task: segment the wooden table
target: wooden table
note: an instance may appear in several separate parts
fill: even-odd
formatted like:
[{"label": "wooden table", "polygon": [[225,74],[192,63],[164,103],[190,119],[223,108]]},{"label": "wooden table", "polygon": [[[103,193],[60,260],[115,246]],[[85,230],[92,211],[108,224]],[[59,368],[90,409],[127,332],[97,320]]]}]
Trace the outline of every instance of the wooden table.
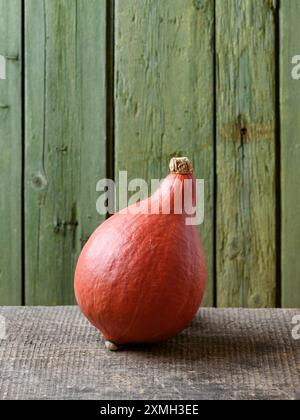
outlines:
[{"label": "wooden table", "polygon": [[21,307],[17,308],[0,308],[0,315],[6,319],[6,339],[0,341],[0,399],[7,399],[204,399],[300,399],[300,341],[292,338],[292,317],[300,314],[300,310],[202,309],[193,324],[184,332],[172,340],[156,345],[134,346],[118,352],[110,352],[105,349],[103,340],[98,333],[85,319],[76,307],[37,308]]}]

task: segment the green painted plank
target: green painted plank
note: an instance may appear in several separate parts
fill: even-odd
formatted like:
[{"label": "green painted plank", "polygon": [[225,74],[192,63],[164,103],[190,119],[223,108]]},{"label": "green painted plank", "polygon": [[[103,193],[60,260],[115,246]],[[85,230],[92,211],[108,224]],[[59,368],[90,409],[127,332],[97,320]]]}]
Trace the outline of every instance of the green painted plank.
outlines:
[{"label": "green painted plank", "polygon": [[275,186],[275,113],[275,13],[273,0],[216,0],[217,94],[217,175],[218,179],[217,192],[217,296],[218,306],[270,307],[275,305],[276,285],[275,240],[276,207]]},{"label": "green painted plank", "polygon": [[21,44],[21,2],[17,0],[0,0],[0,53],[4,58],[2,62],[6,68],[6,80],[0,80],[0,250],[0,305],[20,305],[22,298],[22,274],[21,243],[21,211],[22,159],[22,130],[21,126],[22,118],[21,93],[21,61],[22,57]]},{"label": "green painted plank", "polygon": [[300,80],[291,75],[294,68],[295,76],[300,75],[300,72],[292,62],[293,57],[300,54],[300,29],[299,25],[300,15],[300,2],[297,0],[283,0],[281,4],[280,19],[281,37],[280,41],[281,49],[280,53],[281,61],[281,133],[282,181],[282,305],[285,307],[300,307],[300,261],[299,257],[300,241],[300,163],[300,121],[299,117],[300,101]]},{"label": "green painted plank", "polygon": [[131,0],[127,1],[117,0],[115,14],[115,94],[116,176],[120,170],[128,170],[128,179],[141,178],[149,181],[153,178],[162,179],[168,172],[168,162],[173,155],[186,155],[193,161],[197,177],[206,180],[205,223],[200,229],[207,257],[208,283],[205,305],[213,305],[214,300],[213,271],[213,198],[214,194],[213,175],[213,140],[214,136],[213,117],[214,98],[213,91],[213,56],[214,0],[208,0]]},{"label": "green painted plank", "polygon": [[106,99],[105,84],[106,0],[26,0],[26,201],[26,304],[51,305],[73,303],[73,276],[77,258],[82,246],[93,230],[103,218],[96,213],[96,182],[106,175]]}]

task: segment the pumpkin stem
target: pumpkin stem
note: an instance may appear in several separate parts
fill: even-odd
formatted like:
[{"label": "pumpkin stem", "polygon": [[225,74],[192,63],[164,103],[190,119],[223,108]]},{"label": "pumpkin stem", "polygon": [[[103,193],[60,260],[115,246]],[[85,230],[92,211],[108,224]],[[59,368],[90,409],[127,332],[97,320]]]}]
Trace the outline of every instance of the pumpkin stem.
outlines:
[{"label": "pumpkin stem", "polygon": [[171,159],[169,167],[171,172],[171,173],[186,174],[192,174],[193,172],[193,166],[189,159],[186,157],[175,157]]}]

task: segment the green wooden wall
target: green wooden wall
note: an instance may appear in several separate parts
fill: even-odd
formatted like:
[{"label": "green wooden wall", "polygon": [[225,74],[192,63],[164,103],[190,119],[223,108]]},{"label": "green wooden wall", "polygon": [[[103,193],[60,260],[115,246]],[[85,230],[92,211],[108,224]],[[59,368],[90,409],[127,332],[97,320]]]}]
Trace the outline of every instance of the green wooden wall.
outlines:
[{"label": "green wooden wall", "polygon": [[115,18],[115,151],[116,172],[127,169],[129,178],[160,179],[167,175],[170,158],[176,155],[187,155],[192,159],[197,174],[206,180],[206,193],[205,224],[200,228],[207,257],[208,285],[205,299],[207,305],[214,305],[214,215],[213,210],[214,186],[214,52],[212,48],[214,41],[214,2],[210,0],[201,3],[201,12],[195,14],[195,3],[178,0],[156,1],[129,0],[125,2],[120,0],[116,1]]},{"label": "green wooden wall", "polygon": [[72,281],[77,258],[82,246],[92,231],[101,221],[95,210],[96,194],[95,184],[98,180],[106,176],[106,71],[106,2],[102,0],[25,0],[25,7],[25,167],[25,262],[25,304],[62,304],[66,302],[74,302]]},{"label": "green wooden wall", "polygon": [[174,155],[187,155],[193,160],[197,176],[205,179],[205,222],[199,229],[207,256],[208,286],[204,302],[206,306],[284,307],[300,307],[300,261],[297,252],[300,247],[300,125],[298,116],[300,108],[300,81],[292,78],[292,57],[300,54],[300,0],[6,0],[0,0],[0,54],[6,58],[6,80],[0,80],[0,304],[54,305],[74,303],[73,276],[78,254],[95,227],[104,220],[96,211],[96,183],[101,178],[117,176],[120,170],[128,170],[128,178],[163,178],[168,171],[168,161]]},{"label": "green wooden wall", "polygon": [[6,66],[6,80],[0,80],[0,303],[8,303],[12,305],[20,305],[22,298],[22,100],[21,95],[22,73],[21,24],[21,4],[19,0],[0,0],[0,54],[5,58]]},{"label": "green wooden wall", "polygon": [[300,307],[300,260],[298,254],[300,247],[300,120],[299,116],[300,104],[300,80],[294,80],[291,76],[291,72],[286,70],[291,67],[291,59],[296,55],[300,55],[300,27],[299,23],[300,15],[300,2],[296,0],[283,0],[281,7],[280,24],[281,28],[280,59],[280,71],[281,75],[280,96],[281,126],[281,180],[282,202],[282,294],[282,306]]},{"label": "green wooden wall", "polygon": [[216,145],[216,162],[218,182],[216,199],[217,213],[216,255],[217,261],[217,301],[219,306],[243,306],[258,307],[275,305],[276,277],[275,255],[276,251],[276,235],[275,146],[276,141],[275,122],[276,114],[275,53],[275,15],[272,2],[261,0],[218,0],[216,4],[216,55],[217,59],[216,98],[216,124],[217,128]]}]

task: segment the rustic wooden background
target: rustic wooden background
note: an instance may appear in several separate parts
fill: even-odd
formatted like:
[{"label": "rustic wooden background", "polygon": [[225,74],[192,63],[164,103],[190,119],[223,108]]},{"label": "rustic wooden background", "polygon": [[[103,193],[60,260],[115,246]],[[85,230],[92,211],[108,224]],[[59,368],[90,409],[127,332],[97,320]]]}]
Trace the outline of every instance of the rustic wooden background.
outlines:
[{"label": "rustic wooden background", "polygon": [[128,170],[129,177],[156,178],[166,176],[170,156],[187,155],[193,160],[197,176],[206,180],[205,224],[200,229],[207,256],[208,284],[205,306],[300,307],[300,119],[300,81],[291,79],[292,57],[300,53],[300,0],[294,0],[31,0],[0,0],[0,54],[6,57],[7,79],[0,82],[0,304],[19,305],[49,305],[73,303],[73,272],[79,252],[93,230],[103,219],[96,213],[96,183],[100,178],[117,176],[119,170]]}]

